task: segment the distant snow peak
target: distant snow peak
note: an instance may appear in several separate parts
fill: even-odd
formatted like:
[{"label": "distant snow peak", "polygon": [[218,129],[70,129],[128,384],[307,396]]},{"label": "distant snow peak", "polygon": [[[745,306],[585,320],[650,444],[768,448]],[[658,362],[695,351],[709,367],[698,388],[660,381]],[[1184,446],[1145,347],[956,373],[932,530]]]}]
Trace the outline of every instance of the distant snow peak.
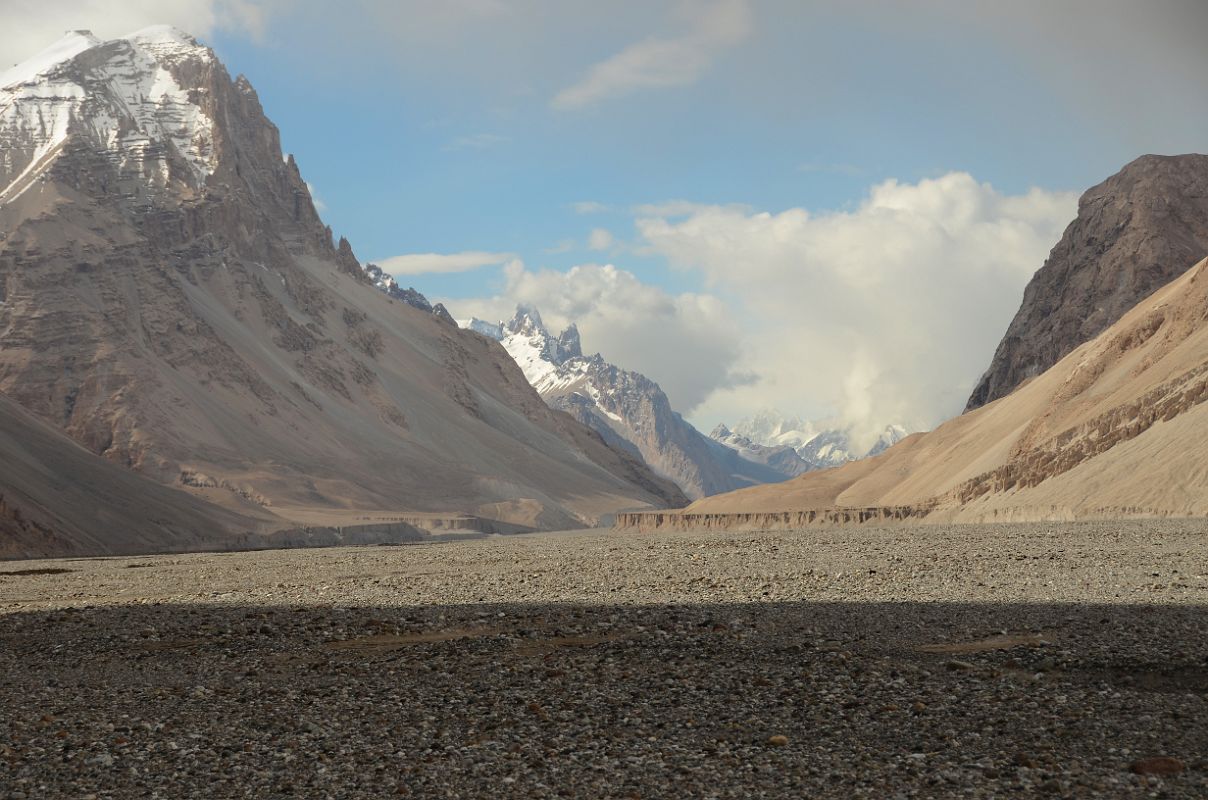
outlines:
[{"label": "distant snow peak", "polygon": [[470,320],[458,320],[459,326],[476,332],[496,341],[502,341],[505,335],[503,322],[491,323],[473,316]]},{"label": "distant snow peak", "polygon": [[[198,40],[190,34],[170,25],[162,24],[148,26],[128,34],[119,38],[146,45],[180,49],[195,47],[200,47]],[[90,31],[82,31],[83,34],[91,35]]]},{"label": "distant snow peak", "polygon": [[910,434],[904,426],[896,424],[892,424],[887,426],[881,433],[872,448],[868,451],[867,456],[869,457],[877,455],[908,436]]},{"label": "distant snow peak", "polygon": [[413,287],[403,288],[396,282],[392,275],[384,272],[378,265],[371,263],[366,263],[362,268],[373,285],[380,291],[394,299],[402,302],[415,308],[432,314],[442,321],[462,327],[467,327],[460,322],[456,321],[441,303],[432,304],[424,295]]},{"label": "distant snow peak", "polygon": [[383,272],[376,264],[367,263],[363,268],[375,287],[395,299],[400,300],[424,311],[432,311],[433,307],[424,295],[412,287],[404,289],[395,281],[392,275]]},{"label": "distant snow peak", "polygon": [[735,424],[733,428],[733,432],[765,446],[786,445],[796,448],[805,444],[818,435],[819,431],[813,424],[804,422],[798,417],[788,417],[773,409],[765,409]]},{"label": "distant snow peak", "polygon": [[813,469],[822,469],[841,465],[847,462],[878,455],[909,434],[903,426],[896,424],[887,425],[867,451],[854,448],[850,431],[844,428],[829,427],[825,424],[806,422],[797,417],[786,417],[776,410],[764,410],[735,424],[732,430],[723,424],[714,429],[711,438],[731,447],[740,448],[754,444],[767,447],[790,446]]},{"label": "distant snow peak", "polygon": [[504,333],[500,340],[522,367],[529,363],[526,375],[530,372],[546,376],[550,370],[537,364],[534,360],[547,362],[554,367],[559,367],[569,361],[583,357],[578,329],[573,323],[557,337],[553,336],[547,328],[537,308],[527,304],[519,304],[511,320],[499,323]]},{"label": "distant snow peak", "polygon": [[572,323],[556,337],[549,331],[536,307],[521,304],[510,320],[493,323],[472,317],[459,325],[499,341],[520,367],[525,377],[547,404],[568,413],[600,434],[607,442],[641,456],[657,472],[675,481],[693,499],[758,483],[788,479],[809,468],[790,447],[766,447],[746,440],[725,446],[709,440],[676,413],[660,387],[649,378],[606,362],[600,354],[584,356],[579,329]]},{"label": "distant snow peak", "polygon": [[526,304],[518,304],[514,316],[503,325],[509,333],[528,336],[543,336],[548,337],[549,333],[538,310],[533,306]]},{"label": "distant snow peak", "polygon": [[583,356],[579,331],[575,323],[571,323],[558,337],[558,343],[562,351],[566,354],[568,358],[578,358]]}]

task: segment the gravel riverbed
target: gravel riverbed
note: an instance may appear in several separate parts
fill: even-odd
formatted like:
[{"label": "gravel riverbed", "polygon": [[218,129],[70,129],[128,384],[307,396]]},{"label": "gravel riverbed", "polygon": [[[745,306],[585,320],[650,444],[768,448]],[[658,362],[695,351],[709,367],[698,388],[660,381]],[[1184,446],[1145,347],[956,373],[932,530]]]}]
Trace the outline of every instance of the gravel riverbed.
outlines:
[{"label": "gravel riverbed", "polygon": [[1208,521],[1183,520],[644,535],[598,531],[501,537],[428,545],[0,563],[0,798],[553,798],[824,798],[1208,797]]}]

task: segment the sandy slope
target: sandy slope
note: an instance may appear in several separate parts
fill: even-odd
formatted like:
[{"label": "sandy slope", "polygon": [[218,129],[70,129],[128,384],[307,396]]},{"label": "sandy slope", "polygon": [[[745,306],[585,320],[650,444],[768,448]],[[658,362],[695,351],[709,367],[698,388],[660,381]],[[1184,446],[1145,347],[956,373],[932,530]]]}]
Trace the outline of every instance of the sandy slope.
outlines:
[{"label": "sandy slope", "polygon": [[962,519],[1074,517],[1102,514],[1208,514],[1208,410],[1201,403],[1208,398],[1208,262],[1202,262],[1137,306],[1114,325],[1005,398],[947,422],[930,433],[912,436],[878,457],[773,486],[758,487],[702,500],[687,508],[690,513],[730,513],[795,510],[828,507],[935,505],[934,517]]},{"label": "sandy slope", "polygon": [[[271,516],[251,505],[242,513],[221,509],[184,492],[159,485],[121,467],[98,458],[0,394],[0,536],[0,557],[16,557],[68,552],[147,552],[214,547],[219,540],[272,526]],[[125,543],[126,547],[112,547],[115,539]]]}]

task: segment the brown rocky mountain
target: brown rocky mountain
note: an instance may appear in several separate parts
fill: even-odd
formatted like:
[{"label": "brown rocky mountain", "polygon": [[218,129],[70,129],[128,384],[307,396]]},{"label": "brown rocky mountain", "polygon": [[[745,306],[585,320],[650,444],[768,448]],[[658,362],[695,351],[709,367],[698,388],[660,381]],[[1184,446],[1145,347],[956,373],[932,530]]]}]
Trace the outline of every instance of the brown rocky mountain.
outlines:
[{"label": "brown rocky mountain", "polygon": [[[447,315],[398,301],[373,288],[345,239],[333,244],[292,157],[282,158],[278,136],[246,78],[232,80],[212,52],[178,30],[155,28],[105,43],[78,31],[8,74],[0,91],[0,392],[95,455],[149,479],[253,521],[255,530],[313,524],[346,525],[408,513],[472,515],[517,526],[562,527],[592,524],[619,510],[683,503],[683,495],[630,454],[611,448],[597,435],[543,403],[501,346],[455,326]],[[86,550],[129,550],[128,532],[115,527],[74,543]]]},{"label": "brown rocky mountain", "polygon": [[1203,261],[1131,309],[1115,324],[1006,397],[952,419],[931,432],[909,436],[880,455],[834,469],[809,473],[785,483],[757,487],[699,500],[683,511],[621,517],[622,525],[669,527],[796,526],[814,523],[899,519],[946,521],[1038,520],[1128,516],[1208,516],[1208,303],[1208,260]]},{"label": "brown rocky mountain", "polygon": [[1048,258],[1026,287],[1022,304],[970,398],[966,410],[971,410],[1011,393],[1020,383],[1043,372],[1079,345],[1095,337],[1143,299],[1179,275],[1208,254],[1208,156],[1195,154],[1175,156],[1146,155],[1133,161],[1115,175],[1084,193],[1079,202],[1078,214]]}]

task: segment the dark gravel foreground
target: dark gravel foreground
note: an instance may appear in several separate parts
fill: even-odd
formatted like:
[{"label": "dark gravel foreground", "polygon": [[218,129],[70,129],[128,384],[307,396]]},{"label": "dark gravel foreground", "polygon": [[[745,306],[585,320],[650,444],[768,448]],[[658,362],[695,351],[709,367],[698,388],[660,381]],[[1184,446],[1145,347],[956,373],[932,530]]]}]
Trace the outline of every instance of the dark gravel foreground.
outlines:
[{"label": "dark gravel foreground", "polygon": [[[1071,527],[1061,545],[1022,526],[951,529],[810,534],[528,537],[428,547],[0,564],[0,798],[188,798],[565,797],[588,798],[1208,797],[1208,563],[1201,528],[1111,530]],[[1000,550],[984,538],[998,532],[1019,561],[1041,562],[1016,601],[977,599],[974,563]],[[1115,563],[1112,547],[1135,535],[1128,565],[1099,567],[1110,593],[1136,594],[1143,575],[1151,602],[1041,602],[1033,595],[1077,593],[1084,557]],[[880,580],[888,558],[934,565],[945,550],[968,537],[961,570],[938,569],[900,585]],[[497,578],[510,563],[513,582],[544,598],[522,602],[436,603],[478,574],[475,589],[504,600]],[[711,552],[702,575],[732,576],[710,592],[726,601],[685,600],[699,580],[669,554]],[[296,562],[329,576],[311,598],[277,596]],[[807,585],[795,574],[835,559],[865,568]],[[211,587],[234,574],[243,587],[237,603]],[[583,568],[594,550],[611,553],[607,571]],[[609,604],[574,598],[598,593],[624,596]],[[74,570],[63,574],[10,574],[22,568]],[[775,599],[793,589],[819,598]],[[1177,562],[1179,578],[1153,577]],[[1014,568],[1002,568],[998,583],[1013,581]],[[975,595],[965,602],[930,595]],[[395,601],[366,603],[384,593]]]}]

